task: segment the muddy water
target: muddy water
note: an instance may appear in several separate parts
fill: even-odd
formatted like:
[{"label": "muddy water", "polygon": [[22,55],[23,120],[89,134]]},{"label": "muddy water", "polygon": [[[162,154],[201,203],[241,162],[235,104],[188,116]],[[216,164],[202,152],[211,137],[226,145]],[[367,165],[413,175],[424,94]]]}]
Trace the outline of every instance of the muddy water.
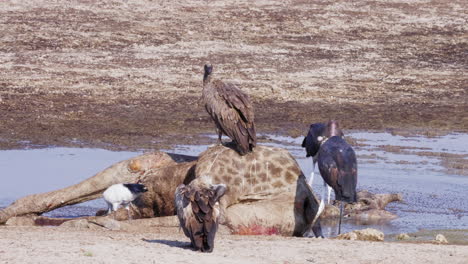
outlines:
[{"label": "muddy water", "polygon": [[[437,229],[468,229],[468,204],[465,200],[465,196],[468,191],[468,176],[450,174],[444,166],[443,153],[459,154],[468,165],[468,134],[453,134],[437,137],[412,136],[406,137],[384,133],[352,132],[346,134],[354,143],[358,158],[358,188],[380,193],[401,193],[405,201],[401,203],[392,203],[386,208],[400,217],[392,221],[375,223],[369,222],[356,222],[346,219],[343,228],[344,232],[357,228],[374,227],[382,230],[387,234]],[[5,206],[15,199],[28,194],[53,190],[76,183],[90,176],[116,162],[140,154],[133,152],[114,152],[97,149],[85,149],[51,148],[52,149],[0,151],[0,166],[4,175],[11,175],[4,178],[3,183],[0,187],[0,206]],[[302,137],[297,138],[269,135],[262,135],[262,144],[286,148],[295,156],[307,176],[312,170],[311,158],[305,158],[304,149],[300,147]],[[105,208],[105,203],[100,199],[83,204],[64,208],[48,213],[49,216],[64,217],[94,214],[97,209]],[[169,151],[189,155],[197,155],[209,147],[205,145],[180,145]],[[322,196],[323,182],[316,167],[313,188],[317,195]],[[325,236],[333,236],[336,232],[336,221],[323,222]],[[26,160],[28,165],[24,166]]]},{"label": "muddy water", "polygon": [[[5,207],[18,198],[31,194],[51,191],[72,185],[80,182],[113,164],[119,161],[124,160],[139,154],[134,152],[116,152],[100,149],[78,148],[45,148],[43,149],[33,149],[0,151],[0,171],[2,172],[0,190],[0,207]],[[96,200],[78,205],[65,207],[46,214],[46,216],[71,217],[86,215],[94,215],[97,209],[106,207],[105,202],[101,200]]]},{"label": "muddy water", "polygon": [[[357,143],[355,147],[358,158],[358,190],[366,189],[376,193],[401,193],[404,199],[404,203],[390,203],[386,209],[400,217],[394,220],[383,222],[357,222],[345,219],[343,228],[344,232],[358,228],[369,227],[377,228],[388,234],[395,234],[403,232],[415,232],[426,229],[468,229],[468,204],[464,198],[468,191],[468,176],[450,175],[443,166],[443,155],[434,155],[434,153],[448,153],[464,155],[468,170],[468,134],[453,134],[437,137],[430,137],[416,136],[406,137],[384,133],[353,132],[346,135]],[[309,176],[312,170],[312,158],[305,158],[305,152],[301,145],[303,137],[293,138],[284,136],[262,135],[265,139],[262,144],[286,148],[290,151],[297,160],[304,173]],[[207,146],[187,146],[177,146],[174,152],[196,154],[206,149]],[[330,220],[323,223],[324,232],[326,236],[334,236],[337,231],[337,220]],[[317,195],[321,198],[323,187],[323,183],[317,167],[315,173],[313,188]],[[430,156],[420,155],[431,152]],[[385,149],[392,149],[391,153]]]},{"label": "muddy water", "polygon": [[[404,199],[404,203],[392,203],[386,208],[391,212],[397,214],[400,218],[387,222],[378,223],[345,221],[344,232],[364,225],[371,227],[375,227],[388,233],[415,232],[424,229],[468,229],[468,204],[464,198],[468,192],[468,177],[459,175],[452,175],[445,172],[442,158],[421,156],[421,152],[431,153],[436,152],[454,153],[463,155],[468,154],[468,135],[464,134],[454,134],[430,138],[419,136],[408,137],[394,136],[388,133],[376,133],[354,132],[347,135],[359,143],[355,148],[358,158],[358,189],[365,189],[377,193],[401,193]],[[304,158],[304,150],[299,146],[303,138],[296,138],[272,137],[278,141],[273,145],[284,145],[294,154],[306,175],[312,171],[312,160]],[[316,167],[314,186],[317,194],[322,195],[323,182]],[[328,235],[333,235],[336,231],[335,225],[336,221],[324,223]],[[412,150],[399,153],[384,151],[389,146],[401,148]],[[468,166],[467,155],[464,160]]]}]

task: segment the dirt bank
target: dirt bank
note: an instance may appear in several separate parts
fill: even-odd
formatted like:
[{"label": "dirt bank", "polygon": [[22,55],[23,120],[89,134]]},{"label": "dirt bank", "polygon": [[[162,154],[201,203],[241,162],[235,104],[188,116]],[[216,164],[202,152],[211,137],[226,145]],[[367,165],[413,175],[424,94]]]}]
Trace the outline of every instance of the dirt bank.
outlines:
[{"label": "dirt bank", "polygon": [[465,263],[468,256],[468,246],[376,242],[348,241],[296,238],[273,236],[248,236],[218,235],[213,254],[195,252],[188,248],[189,240],[174,228],[168,229],[149,230],[139,233],[133,233],[118,231],[97,231],[40,227],[0,227],[1,236],[0,241],[0,259],[6,263],[145,263],[278,263],[282,264],[305,263],[448,263]]},{"label": "dirt bank", "polygon": [[334,118],[342,121],[345,128],[371,129],[404,128],[421,130],[468,131],[468,78],[468,23],[463,1],[415,1],[408,3],[397,1],[267,1],[101,1],[19,1],[7,0],[0,3],[0,147],[5,149],[33,145],[83,145],[110,148],[160,148],[176,143],[194,143],[199,133],[213,132],[213,125],[199,102],[203,63],[210,61],[219,77],[236,83],[254,99],[258,132],[277,132],[295,135],[304,134],[309,123]]}]

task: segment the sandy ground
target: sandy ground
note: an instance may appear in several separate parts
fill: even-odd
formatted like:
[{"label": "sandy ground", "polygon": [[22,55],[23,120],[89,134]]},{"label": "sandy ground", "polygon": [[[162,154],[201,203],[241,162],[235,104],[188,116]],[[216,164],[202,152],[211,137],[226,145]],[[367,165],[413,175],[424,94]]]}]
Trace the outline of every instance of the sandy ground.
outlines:
[{"label": "sandy ground", "polygon": [[189,243],[182,233],[174,229],[161,230],[157,232],[131,233],[116,231],[95,231],[58,228],[12,227],[0,227],[0,259],[2,263],[214,263],[279,263],[283,264],[304,263],[451,263],[465,263],[468,258],[468,246],[397,243],[350,241],[344,241],[327,239],[290,238],[275,236],[243,236],[221,235],[217,236],[215,249],[213,253],[201,253],[193,251],[188,247]]},{"label": "sandy ground", "polygon": [[200,102],[203,64],[212,62],[218,78],[235,83],[251,96],[254,103],[258,132],[288,133],[296,136],[305,134],[310,123],[334,118],[341,121],[345,129],[382,129],[405,128],[429,133],[434,130],[453,131],[468,131],[468,78],[468,19],[465,2],[440,0],[426,1],[337,1],[333,0],[303,1],[264,0],[260,1],[148,1],[140,0],[120,1],[56,0],[5,0],[0,2],[0,135],[2,148],[17,148],[26,145],[82,145],[109,148],[157,149],[177,143],[195,143],[199,133],[214,132],[213,125]]}]

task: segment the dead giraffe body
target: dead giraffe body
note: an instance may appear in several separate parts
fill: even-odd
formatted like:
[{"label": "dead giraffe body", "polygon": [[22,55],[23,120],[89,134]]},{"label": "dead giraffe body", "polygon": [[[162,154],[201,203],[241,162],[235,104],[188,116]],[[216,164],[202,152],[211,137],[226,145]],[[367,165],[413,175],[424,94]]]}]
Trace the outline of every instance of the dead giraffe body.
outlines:
[{"label": "dead giraffe body", "polygon": [[244,156],[240,156],[237,152],[230,148],[223,146],[215,146],[200,154],[195,171],[196,178],[200,175],[211,175],[214,184],[226,184],[227,192],[221,200],[221,206],[224,216],[224,223],[231,227],[234,231],[251,227],[257,227],[266,228],[273,233],[287,235],[302,236],[310,230],[314,232],[315,236],[322,236],[319,218],[315,219],[319,205],[298,164],[288,151],[280,148],[261,146],[257,146],[254,151]]}]

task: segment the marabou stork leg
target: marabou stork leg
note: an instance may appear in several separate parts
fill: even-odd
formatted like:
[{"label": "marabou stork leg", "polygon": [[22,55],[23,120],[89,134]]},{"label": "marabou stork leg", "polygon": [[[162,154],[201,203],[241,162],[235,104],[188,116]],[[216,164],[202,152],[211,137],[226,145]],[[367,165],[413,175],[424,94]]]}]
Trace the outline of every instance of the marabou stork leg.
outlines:
[{"label": "marabou stork leg", "polygon": [[330,204],[331,196],[332,187],[328,185],[327,184],[328,191],[327,204]]},{"label": "marabou stork leg", "polygon": [[313,164],[312,171],[309,178],[307,182],[310,187],[312,188],[313,178],[314,180],[314,174],[316,162],[317,161],[313,160]]},{"label": "marabou stork leg", "polygon": [[342,234],[341,233],[341,225],[343,214],[343,202],[341,201],[339,201],[340,205],[340,216],[339,220],[338,235]]}]

